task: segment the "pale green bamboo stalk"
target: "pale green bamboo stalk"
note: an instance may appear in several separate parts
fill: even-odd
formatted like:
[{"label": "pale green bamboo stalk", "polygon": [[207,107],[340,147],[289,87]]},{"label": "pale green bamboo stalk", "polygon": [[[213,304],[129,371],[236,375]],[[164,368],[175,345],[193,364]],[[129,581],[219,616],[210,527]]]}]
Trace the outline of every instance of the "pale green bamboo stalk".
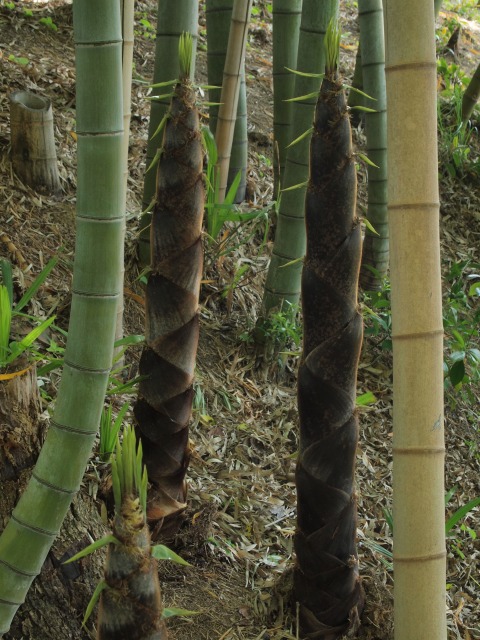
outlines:
[{"label": "pale green bamboo stalk", "polygon": [[[208,84],[212,87],[219,87],[209,89],[209,101],[213,103],[219,103],[221,99],[221,88],[232,13],[233,0],[206,0],[206,15],[208,46],[207,55]],[[240,88],[227,182],[227,189],[231,184],[240,170],[241,178],[235,201],[240,203],[245,199],[248,152],[247,111],[245,73],[245,66],[243,63],[241,73]],[[210,104],[209,109],[209,128],[215,136],[217,124],[219,104]]]},{"label": "pale green bamboo stalk", "polygon": [[[124,133],[122,149],[123,167],[123,187],[125,194],[125,202],[127,193],[128,179],[128,156],[130,133],[131,99],[132,72],[134,37],[134,0],[121,0],[122,31],[123,41],[122,66],[123,108],[123,129]],[[123,338],[123,325],[124,305],[123,286],[120,291],[117,313],[115,339],[116,341]],[[122,254],[121,264],[122,264],[121,282],[124,282],[124,258]],[[123,358],[115,363],[117,367],[123,366]],[[116,351],[115,355],[120,354],[123,348],[119,347]],[[125,238],[126,225],[124,220],[123,238]],[[124,249],[124,240],[122,243],[122,252]]]},{"label": "pale green bamboo stalk", "polygon": [[396,640],[445,640],[447,636],[445,590],[446,576],[444,478],[443,371],[443,333],[440,261],[437,127],[437,79],[433,6],[429,2],[385,0],[386,49],[386,78],[388,109],[388,200],[390,233],[393,360],[393,505],[395,525],[393,551],[394,575],[394,619]]},{"label": "pale green bamboo stalk", "polygon": [[[367,165],[368,177],[368,193],[367,218],[377,233],[366,228],[363,248],[361,278],[361,285],[366,290],[379,290],[387,273],[389,262],[388,218],[387,213],[387,112],[385,78],[385,56],[382,0],[358,0],[360,35],[362,50],[361,54],[362,60],[363,91],[376,100],[366,100],[367,105],[375,111],[365,113],[365,124],[367,143],[367,156],[377,166]],[[367,266],[373,267],[375,273],[368,269]]]},{"label": "pale green bamboo stalk", "polygon": [[222,88],[215,137],[218,155],[217,166],[219,189],[218,193],[219,203],[223,202],[226,194],[235,125],[237,118],[242,72],[244,65],[247,33],[251,10],[252,0],[234,0],[231,16],[231,22],[223,75]]},{"label": "pale green bamboo stalk", "polygon": [[293,103],[285,101],[294,96],[295,76],[287,69],[295,69],[297,64],[299,32],[302,8],[302,0],[273,0],[272,15],[273,45],[273,71],[274,115],[273,121],[274,131],[274,193],[277,194],[282,181],[285,165],[287,151],[286,147],[291,141],[291,128]]},{"label": "pale green bamboo stalk", "polygon": [[[193,39],[191,79],[194,75],[197,39],[198,35],[198,0],[172,0],[168,2],[164,0],[158,0],[157,29],[156,36],[155,65],[153,83],[159,83],[177,79],[179,75],[178,46],[180,35],[184,32],[190,33]],[[158,150],[161,146],[161,134],[153,137],[162,119],[168,110],[170,99],[166,97],[159,101],[152,101],[151,106],[146,159],[146,169],[150,166]],[[150,231],[151,213],[144,213],[141,218],[139,244],[138,250],[141,263],[145,266],[150,263]],[[152,169],[145,174],[142,207],[144,212],[149,208],[155,195],[156,179],[156,171]],[[162,95],[168,93],[168,87],[158,91]]]},{"label": "pale green bamboo stalk", "polygon": [[77,200],[77,235],[72,292],[72,306],[63,373],[54,413],[47,437],[29,483],[0,538],[0,635],[7,632],[15,612],[22,603],[33,580],[40,571],[46,556],[58,532],[73,497],[78,490],[97,431],[112,359],[117,303],[120,287],[119,282],[124,201],[122,185],[122,141],[121,46],[120,11],[118,0],[75,0],[73,8],[77,74],[78,193]]},{"label": "pale green bamboo stalk", "polygon": [[[297,189],[282,192],[273,251],[266,280],[261,316],[267,317],[272,309],[281,309],[284,301],[297,304],[300,293],[300,283],[305,245],[304,212],[305,186]],[[304,0],[302,11],[297,62],[297,71],[320,74],[324,72],[325,59],[324,48],[324,37],[328,23],[338,10],[338,0],[325,0],[321,3],[316,0]],[[308,177],[308,166],[310,134],[287,150],[283,189],[307,182]],[[309,130],[312,126],[315,98],[311,97],[294,102],[292,118],[292,141]],[[298,97],[318,92],[322,79],[295,75],[295,96]]]}]

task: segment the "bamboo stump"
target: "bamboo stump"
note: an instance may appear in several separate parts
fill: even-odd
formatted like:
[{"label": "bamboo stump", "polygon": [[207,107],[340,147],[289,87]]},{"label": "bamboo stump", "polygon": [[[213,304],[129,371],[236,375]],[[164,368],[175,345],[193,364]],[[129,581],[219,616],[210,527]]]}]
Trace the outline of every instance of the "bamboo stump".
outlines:
[{"label": "bamboo stump", "polygon": [[[17,479],[23,470],[33,465],[38,455],[41,443],[40,439],[39,420],[40,406],[35,365],[31,366],[22,374],[7,380],[0,380],[0,482]],[[21,369],[22,365],[18,364],[17,369]]]},{"label": "bamboo stump", "polygon": [[53,115],[51,103],[48,99],[37,96],[27,91],[18,91],[10,95],[11,141],[13,167],[19,178],[26,184],[34,189],[54,193],[60,190],[53,126]]}]

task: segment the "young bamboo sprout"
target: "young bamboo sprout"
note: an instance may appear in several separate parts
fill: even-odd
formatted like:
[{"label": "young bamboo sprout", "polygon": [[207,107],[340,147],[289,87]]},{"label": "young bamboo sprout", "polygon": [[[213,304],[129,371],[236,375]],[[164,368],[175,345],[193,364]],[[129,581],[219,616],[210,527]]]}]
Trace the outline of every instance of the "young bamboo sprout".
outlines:
[{"label": "young bamboo sprout", "polygon": [[185,476],[189,461],[188,430],[193,394],[193,378],[199,330],[198,301],[203,262],[201,235],[205,195],[203,183],[203,149],[194,89],[189,77],[192,43],[191,35],[185,34],[180,40],[180,78],[174,89],[168,117],[165,122],[163,144],[158,164],[156,201],[154,205],[151,228],[151,271],[146,290],[146,318],[145,345],[140,362],[140,374],[145,377],[139,384],[139,396],[134,409],[138,433],[142,441],[149,478],[152,486],[149,498],[148,517],[150,521],[157,522],[163,538],[167,538],[181,523],[180,515],[186,506],[186,489]]},{"label": "young bamboo sprout", "polygon": [[163,610],[156,561],[152,555],[150,536],[146,520],[147,471],[144,467],[142,472],[142,447],[140,442],[136,452],[135,447],[136,442],[134,430],[126,426],[122,446],[117,442],[115,458],[112,462],[112,477],[115,506],[115,513],[113,525],[113,535],[115,542],[109,543],[104,582],[99,584],[102,588],[98,618],[98,640],[116,640],[120,638],[128,638],[132,640],[165,640],[167,636],[166,626],[162,618]]},{"label": "young bamboo sprout", "polygon": [[298,513],[295,543],[297,562],[294,573],[294,590],[299,609],[301,630],[307,637],[328,640],[341,637],[348,629],[357,628],[363,604],[363,594],[358,572],[356,545],[356,500],[354,490],[354,466],[358,435],[358,425],[355,409],[356,374],[362,339],[362,318],[357,307],[357,288],[361,251],[361,226],[355,214],[356,178],[348,113],[342,84],[337,80],[339,33],[332,20],[326,35],[326,73],[317,103],[310,152],[310,176],[307,188],[305,213],[307,238],[307,247],[302,276],[302,291],[304,326],[304,352],[299,371],[298,394],[300,421],[300,448],[296,474]]}]

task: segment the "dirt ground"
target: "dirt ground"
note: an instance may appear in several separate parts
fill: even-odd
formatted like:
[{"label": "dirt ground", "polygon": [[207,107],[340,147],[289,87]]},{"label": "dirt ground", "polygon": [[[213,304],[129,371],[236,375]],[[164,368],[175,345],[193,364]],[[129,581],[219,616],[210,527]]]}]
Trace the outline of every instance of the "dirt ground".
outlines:
[{"label": "dirt ground", "polygon": [[[197,616],[174,619],[169,625],[172,640],[277,640],[298,638],[296,618],[288,599],[295,518],[294,469],[297,444],[296,379],[297,356],[284,357],[282,366],[257,353],[245,337],[253,327],[259,310],[271,242],[262,248],[263,222],[242,232],[250,238],[219,264],[212,248],[206,247],[206,273],[201,302],[201,340],[199,348],[194,416],[191,432],[193,454],[189,475],[189,506],[186,523],[175,542],[175,549],[192,564],[186,568],[164,564],[159,566],[165,606],[195,610]],[[55,313],[59,327],[68,328],[75,207],[75,79],[71,3],[52,0],[48,3],[16,2],[13,8],[0,3],[0,255],[12,260],[19,294],[61,246],[60,261],[28,311],[39,317]],[[360,567],[367,598],[359,637],[369,640],[393,639],[393,573],[386,557],[377,550],[379,545],[391,550],[392,541],[383,510],[391,507],[392,426],[392,365],[390,352],[371,339],[365,341],[359,372],[358,393],[373,392],[378,401],[360,411],[361,432],[357,469],[359,516],[358,532]],[[84,478],[82,490],[72,505],[61,533],[5,640],[94,639],[94,615],[83,629],[80,622],[102,571],[103,553],[84,560],[68,570],[60,564],[64,554],[71,555],[107,531],[101,519],[99,492],[104,471],[94,453]],[[246,62],[249,133],[248,208],[271,212],[273,196],[272,141],[271,19],[265,3],[259,2],[249,37]],[[46,197],[24,186],[14,174],[10,163],[9,93],[24,88],[51,99],[54,108],[56,145],[62,190],[61,197]],[[126,253],[126,334],[142,334],[144,318],[135,245],[140,211],[149,111],[144,82],[151,78],[155,51],[151,29],[138,23],[134,59]],[[480,542],[459,527],[448,542],[447,608],[449,639],[480,640]],[[454,179],[444,175],[441,181],[442,266],[445,273],[461,259],[480,263],[479,175]],[[460,395],[446,405],[446,489],[457,485],[452,510],[479,495],[480,460],[477,411]],[[342,2],[342,70],[348,83],[352,75],[358,33],[353,2]],[[469,72],[477,65],[480,35],[474,24],[466,21],[456,60]],[[29,473],[18,482],[4,482],[0,496],[0,530],[6,522]],[[201,15],[196,81],[206,82],[205,22]],[[155,25],[155,1],[137,0],[135,17]],[[40,379],[44,397],[41,418],[48,425],[49,409],[45,396],[54,397],[58,378]],[[359,167],[359,205],[366,202],[365,168]],[[480,534],[478,510],[468,516],[468,528]],[[126,355],[133,376],[140,351],[137,347]],[[360,127],[353,132],[357,148],[365,147],[364,133]],[[134,399],[133,395],[112,398],[115,409]],[[244,264],[250,265],[243,278],[236,284],[235,273]],[[443,12],[439,22],[447,23],[452,14]]]}]

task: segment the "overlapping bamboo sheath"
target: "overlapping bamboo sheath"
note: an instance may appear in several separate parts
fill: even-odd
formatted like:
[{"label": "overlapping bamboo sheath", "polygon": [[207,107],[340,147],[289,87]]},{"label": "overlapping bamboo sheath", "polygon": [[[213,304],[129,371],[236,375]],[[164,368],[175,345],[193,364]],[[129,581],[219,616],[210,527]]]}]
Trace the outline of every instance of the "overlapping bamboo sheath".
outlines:
[{"label": "overlapping bamboo sheath", "polygon": [[105,581],[109,588],[102,591],[98,618],[98,640],[117,640],[122,637],[131,640],[167,640],[167,630],[162,615],[162,605],[157,564],[151,553],[150,533],[138,501],[126,496],[123,500],[121,511],[114,517],[113,534],[120,543],[110,544],[105,567]]},{"label": "overlapping bamboo sheath", "polygon": [[295,544],[297,562],[294,572],[294,594],[300,606],[300,624],[304,637],[331,640],[358,626],[363,602],[356,550],[356,499],[354,489],[354,470],[358,433],[358,423],[355,411],[356,374],[362,339],[362,318],[357,307],[357,286],[361,254],[361,227],[355,214],[356,178],[349,121],[343,89],[333,76],[324,78],[317,103],[310,152],[310,175],[306,196],[307,249],[302,276],[302,290],[304,329],[304,352],[299,371],[298,394],[300,421],[300,448],[296,474],[298,511]]},{"label": "overlapping bamboo sheath", "polygon": [[148,377],[140,382],[139,395],[134,411],[137,423],[137,430],[143,442],[144,458],[152,488],[147,513],[149,520],[158,520],[164,538],[180,524],[179,515],[185,507],[186,492],[185,475],[189,460],[188,430],[193,394],[192,386],[199,330],[198,300],[203,261],[201,237],[204,202],[204,191],[202,171],[203,150],[194,90],[188,76],[184,74],[175,88],[165,129],[161,156],[158,167],[156,201],[153,212],[151,230],[151,270],[146,291],[146,344],[140,360],[140,374]]}]

